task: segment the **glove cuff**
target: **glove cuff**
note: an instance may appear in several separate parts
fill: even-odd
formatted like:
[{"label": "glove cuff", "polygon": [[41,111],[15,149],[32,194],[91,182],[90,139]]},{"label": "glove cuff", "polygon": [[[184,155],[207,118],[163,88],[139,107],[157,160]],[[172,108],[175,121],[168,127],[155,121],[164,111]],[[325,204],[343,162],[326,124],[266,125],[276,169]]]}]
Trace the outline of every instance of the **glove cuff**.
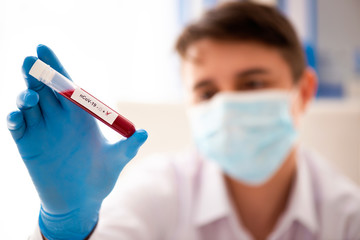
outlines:
[{"label": "glove cuff", "polygon": [[87,208],[77,209],[65,214],[51,214],[46,212],[41,205],[39,217],[39,226],[42,234],[49,240],[66,240],[64,239],[81,240],[86,239],[92,232],[97,224],[100,206],[94,210],[89,210],[95,208]]}]

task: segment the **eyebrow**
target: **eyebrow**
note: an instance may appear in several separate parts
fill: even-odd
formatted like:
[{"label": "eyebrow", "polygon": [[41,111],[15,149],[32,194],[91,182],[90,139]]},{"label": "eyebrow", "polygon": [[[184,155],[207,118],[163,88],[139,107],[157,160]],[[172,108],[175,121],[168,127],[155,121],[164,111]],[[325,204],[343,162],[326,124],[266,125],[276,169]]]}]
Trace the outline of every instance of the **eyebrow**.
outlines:
[{"label": "eyebrow", "polygon": [[248,69],[244,71],[237,73],[236,76],[238,78],[242,78],[247,77],[252,75],[263,74],[268,74],[269,72],[270,71],[264,68],[250,68],[252,69]]},{"label": "eyebrow", "polygon": [[[239,79],[247,77],[254,75],[261,74],[266,74],[270,71],[264,68],[252,68],[244,71],[240,72],[236,74],[236,78]],[[200,88],[213,85],[213,81],[210,80],[212,79],[205,79],[200,81],[193,86],[193,90],[196,90]]]},{"label": "eyebrow", "polygon": [[193,91],[194,91],[200,88],[213,85],[213,81],[212,81],[209,79],[204,79],[206,80],[202,80],[197,83],[193,86]]}]

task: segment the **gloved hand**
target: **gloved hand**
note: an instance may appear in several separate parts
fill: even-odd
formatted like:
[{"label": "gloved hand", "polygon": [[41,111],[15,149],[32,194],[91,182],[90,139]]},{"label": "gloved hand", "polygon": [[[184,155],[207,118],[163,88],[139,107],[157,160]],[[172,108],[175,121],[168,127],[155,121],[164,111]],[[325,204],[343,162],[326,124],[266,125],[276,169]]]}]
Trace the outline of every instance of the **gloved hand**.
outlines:
[{"label": "gloved hand", "polygon": [[[41,207],[39,219],[39,224],[42,234],[48,239],[83,239],[92,231],[98,220],[98,213],[103,199],[111,192],[122,169],[136,154],[139,148],[147,138],[147,133],[143,130],[138,130],[129,138],[110,145],[102,135],[93,117],[80,108],[28,74],[31,67],[37,58],[33,57],[26,57],[22,68],[28,89],[21,93],[17,100],[17,105],[20,111],[14,111],[8,115],[8,127],[16,143],[21,156],[30,174],[41,200]],[[37,49],[37,57],[65,76],[69,77],[53,52],[44,45],[39,45]]]}]

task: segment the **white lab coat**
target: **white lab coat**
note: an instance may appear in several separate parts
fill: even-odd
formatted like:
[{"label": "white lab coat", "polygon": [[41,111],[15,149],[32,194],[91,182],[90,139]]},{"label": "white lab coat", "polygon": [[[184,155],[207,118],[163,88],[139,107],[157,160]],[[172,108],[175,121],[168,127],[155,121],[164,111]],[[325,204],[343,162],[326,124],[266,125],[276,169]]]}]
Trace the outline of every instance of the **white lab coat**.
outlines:
[{"label": "white lab coat", "polygon": [[[187,153],[175,157],[161,156],[155,156],[139,166],[133,167],[131,171],[120,178],[116,187],[104,202],[101,210],[98,224],[90,240],[113,240],[117,239],[136,240],[158,240],[162,239],[177,240],[253,239],[249,232],[244,228],[240,220],[236,218],[233,207],[226,189],[221,170],[214,163],[200,159],[195,153]],[[268,239],[276,240],[281,239],[360,239],[360,191],[358,187],[335,171],[317,155],[300,148],[298,152],[298,169],[288,206]],[[37,240],[41,239],[38,227],[30,239]]]}]

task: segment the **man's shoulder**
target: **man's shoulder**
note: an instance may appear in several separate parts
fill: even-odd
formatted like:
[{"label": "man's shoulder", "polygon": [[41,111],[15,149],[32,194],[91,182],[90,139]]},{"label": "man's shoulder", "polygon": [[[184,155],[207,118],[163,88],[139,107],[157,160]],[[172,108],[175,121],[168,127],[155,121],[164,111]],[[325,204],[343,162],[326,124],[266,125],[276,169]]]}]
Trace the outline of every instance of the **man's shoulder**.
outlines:
[{"label": "man's shoulder", "polygon": [[310,175],[314,199],[324,216],[331,217],[345,218],[354,217],[360,221],[360,187],[357,185],[347,177],[335,169],[327,160],[323,158],[316,152],[305,150],[303,154],[303,160],[307,163]]}]

